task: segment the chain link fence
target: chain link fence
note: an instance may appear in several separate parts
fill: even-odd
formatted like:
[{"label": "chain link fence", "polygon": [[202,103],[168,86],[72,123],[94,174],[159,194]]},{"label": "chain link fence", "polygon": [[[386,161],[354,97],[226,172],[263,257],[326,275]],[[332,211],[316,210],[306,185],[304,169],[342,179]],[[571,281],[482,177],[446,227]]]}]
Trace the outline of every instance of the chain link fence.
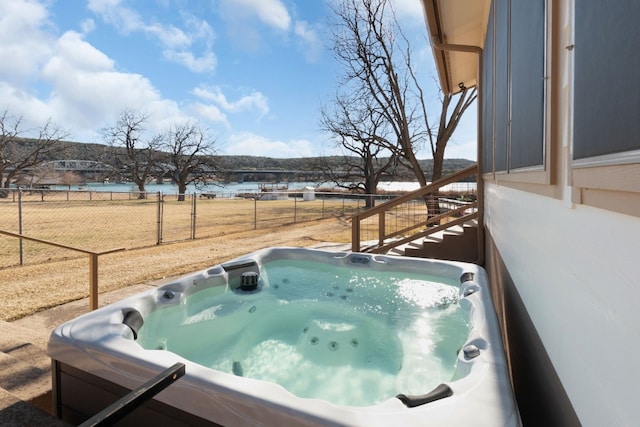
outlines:
[{"label": "chain link fence", "polygon": [[[131,249],[199,238],[207,238],[251,230],[258,230],[338,216],[350,216],[365,207],[365,197],[387,199],[391,197],[338,193],[273,192],[216,197],[210,194],[187,194],[184,201],[179,201],[176,194],[146,193],[143,198],[136,192],[67,191],[49,190],[23,191],[3,188],[0,197],[0,230],[21,234],[39,239],[97,252],[120,248]],[[0,268],[18,265],[35,264],[77,257],[76,253],[35,242],[0,235]]]}]

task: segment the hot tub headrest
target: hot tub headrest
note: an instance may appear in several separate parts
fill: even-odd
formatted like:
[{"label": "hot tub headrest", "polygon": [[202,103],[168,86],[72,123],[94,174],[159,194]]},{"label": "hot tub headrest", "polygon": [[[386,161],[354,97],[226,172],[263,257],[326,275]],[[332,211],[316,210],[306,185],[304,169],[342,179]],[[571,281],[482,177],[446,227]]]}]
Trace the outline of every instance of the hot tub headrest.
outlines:
[{"label": "hot tub headrest", "polygon": [[139,329],[143,326],[144,322],[143,316],[141,314],[138,310],[132,308],[124,310],[122,323],[129,327],[133,334],[134,340],[138,339],[137,338]]}]

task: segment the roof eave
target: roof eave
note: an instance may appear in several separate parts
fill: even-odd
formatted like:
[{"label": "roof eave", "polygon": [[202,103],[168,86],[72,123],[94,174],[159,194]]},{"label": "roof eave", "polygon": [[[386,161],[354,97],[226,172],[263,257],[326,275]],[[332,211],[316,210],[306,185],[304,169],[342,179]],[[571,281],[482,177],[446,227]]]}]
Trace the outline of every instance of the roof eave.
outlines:
[{"label": "roof eave", "polygon": [[[471,87],[477,85],[478,65],[477,56],[472,54],[483,46],[491,0],[422,0],[425,16],[425,20],[430,37],[436,67],[443,92],[453,94],[460,92],[461,87]],[[442,49],[442,46],[469,47],[466,51]]]}]

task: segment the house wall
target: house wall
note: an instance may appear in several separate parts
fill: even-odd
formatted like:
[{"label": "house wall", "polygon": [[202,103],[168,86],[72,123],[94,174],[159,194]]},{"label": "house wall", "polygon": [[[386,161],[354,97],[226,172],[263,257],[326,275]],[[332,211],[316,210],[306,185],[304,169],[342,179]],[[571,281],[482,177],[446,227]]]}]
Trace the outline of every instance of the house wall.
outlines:
[{"label": "house wall", "polygon": [[[640,7],[636,0],[621,0],[612,5],[594,1],[544,0],[545,55],[534,55],[543,67],[544,115],[531,121],[544,128],[530,143],[544,148],[540,167],[520,168],[512,161],[523,147],[521,130],[513,120],[519,102],[514,90],[515,72],[527,73],[513,67],[514,29],[521,29],[520,15],[512,13],[516,0],[493,0],[484,53],[483,80],[485,105],[481,109],[483,145],[483,175],[485,196],[486,266],[494,286],[494,295],[510,355],[514,386],[525,425],[637,425],[635,390],[640,377],[634,368],[634,357],[640,349],[640,309],[640,288],[635,269],[640,260],[637,247],[640,237],[640,127],[635,126],[640,105],[640,87],[616,78],[620,69],[630,63],[628,48],[640,44]],[[610,118],[635,125],[602,133],[603,123]],[[535,66],[530,75],[517,77],[540,81],[540,67]],[[595,84],[599,86],[597,100],[589,95]],[[595,150],[598,143],[616,150]],[[598,114],[584,106],[593,102]],[[585,77],[598,79],[585,85]],[[498,46],[506,46],[507,51],[498,52]]]},{"label": "house wall", "polygon": [[[640,293],[636,270],[638,259],[637,243],[640,239],[640,219],[578,204],[569,208],[558,200],[488,183],[486,187],[485,222],[488,238],[487,265],[499,264],[490,270],[494,283],[504,283],[506,312],[506,336],[516,378],[524,379],[532,375],[542,381],[540,399],[545,400],[547,395],[562,395],[552,376],[555,371],[582,425],[632,425],[637,422],[636,390],[639,377],[632,356],[640,353],[639,311]],[[544,352],[548,355],[552,368],[539,361],[531,366],[518,358],[544,359]],[[568,410],[561,398],[552,410],[558,416],[565,416]],[[527,317],[531,320],[531,328],[525,324]],[[527,384],[518,384],[526,389]]]},{"label": "house wall", "polygon": [[521,419],[524,426],[579,426],[580,423],[563,386],[541,340],[495,243],[489,234],[486,239],[486,262],[485,267],[490,277],[491,290],[502,331],[509,362],[512,383],[517,400]]}]

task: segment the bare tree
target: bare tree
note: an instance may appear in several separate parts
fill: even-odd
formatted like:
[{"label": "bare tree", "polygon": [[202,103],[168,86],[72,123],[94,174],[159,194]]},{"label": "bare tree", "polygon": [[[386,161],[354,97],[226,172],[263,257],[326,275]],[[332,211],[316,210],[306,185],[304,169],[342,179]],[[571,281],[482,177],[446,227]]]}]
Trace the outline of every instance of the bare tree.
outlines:
[{"label": "bare tree", "polygon": [[32,168],[29,168],[28,173],[22,174],[15,182],[22,186],[25,185],[29,188],[46,188],[51,184],[59,181],[60,175],[55,169],[53,163],[49,162],[44,162]]},{"label": "bare tree", "polygon": [[[337,94],[334,103],[336,108],[332,110],[323,108],[321,112],[321,128],[330,133],[338,146],[346,152],[340,170],[334,170],[329,162],[322,170],[339,187],[362,190],[365,194],[377,194],[377,187],[381,178],[396,166],[396,155],[378,143],[378,139],[385,136],[387,132],[385,119],[371,105],[368,98],[347,99],[344,95]],[[373,207],[375,203],[373,197],[368,197],[366,201],[366,207]]]},{"label": "bare tree", "polygon": [[[433,161],[432,182],[442,177],[445,150],[448,143],[459,123],[464,113],[467,109],[477,98],[477,87],[468,88],[461,84],[461,91],[456,95],[440,93],[441,107],[442,105],[438,122],[438,130],[434,132],[434,128],[430,125],[424,101],[424,97],[421,89],[412,72],[412,77],[416,82],[416,87],[420,94],[421,106],[423,111],[422,115],[429,140]],[[453,111],[449,111],[451,105],[454,105]]]},{"label": "bare tree", "polygon": [[172,180],[178,187],[178,201],[184,201],[187,186],[192,183],[202,183],[209,177],[213,169],[210,156],[214,154],[214,140],[209,137],[208,131],[198,124],[188,121],[173,126],[166,132],[165,149],[168,153],[168,161],[172,169]]},{"label": "bare tree", "polygon": [[159,150],[161,142],[161,135],[148,137],[145,133],[145,123],[150,119],[147,115],[127,109],[121,112],[113,125],[102,129],[102,134],[106,143],[113,148],[112,162],[115,170],[119,171],[120,175],[136,184],[140,199],[146,198],[145,185],[154,177],[161,154]]},{"label": "bare tree", "polygon": [[60,177],[60,181],[63,185],[67,185],[67,186],[70,191],[71,187],[71,186],[78,185],[82,183],[82,177],[76,173],[75,173],[71,171],[65,171]]},{"label": "bare tree", "polygon": [[[68,137],[68,133],[62,129],[56,124],[49,120],[42,126],[36,129],[23,129],[23,120],[21,116],[17,117],[11,116],[6,108],[0,115],[0,183],[5,178],[2,186],[7,189],[18,176],[24,175],[31,170],[35,170],[44,162],[53,159],[54,154],[61,149],[59,142]],[[26,137],[22,135],[36,134],[36,137]]]},{"label": "bare tree", "polygon": [[376,135],[374,141],[395,155],[397,161],[408,167],[422,186],[426,185],[427,180],[416,156],[418,149],[428,140],[430,144],[434,162],[432,181],[441,177],[445,148],[463,113],[476,98],[476,89],[462,88],[452,113],[448,111],[454,100],[451,95],[443,96],[438,125],[432,125],[427,110],[427,100],[413,67],[410,43],[399,26],[389,0],[335,0],[332,7],[336,20],[332,28],[333,53],[344,69],[343,89],[351,92],[354,99],[368,100],[372,109],[386,122],[383,128],[389,130],[388,134]]}]

